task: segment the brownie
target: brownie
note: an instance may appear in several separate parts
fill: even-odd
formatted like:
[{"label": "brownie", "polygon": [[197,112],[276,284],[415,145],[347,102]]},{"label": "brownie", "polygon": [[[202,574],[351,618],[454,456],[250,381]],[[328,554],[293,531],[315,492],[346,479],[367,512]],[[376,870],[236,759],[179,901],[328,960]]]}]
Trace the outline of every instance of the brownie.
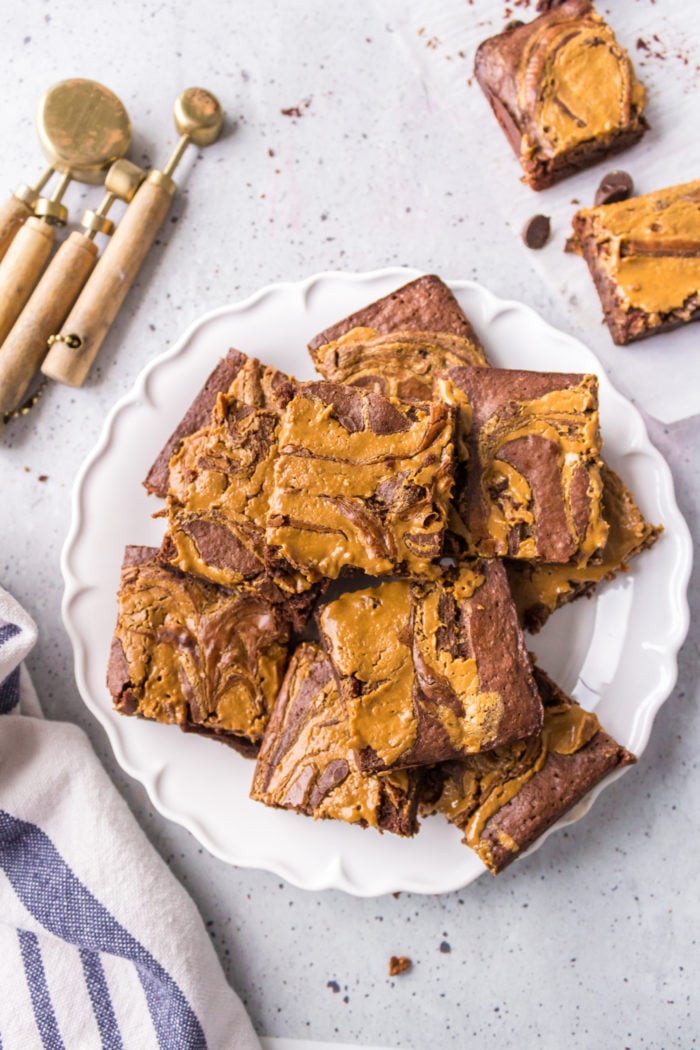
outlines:
[{"label": "brownie", "polygon": [[602,508],[605,519],[609,524],[608,538],[599,563],[582,566],[567,566],[519,561],[509,561],[506,566],[512,593],[522,627],[533,633],[537,633],[552,613],[563,604],[590,593],[601,581],[613,579],[619,572],[627,572],[631,558],[652,546],[662,531],[662,526],[654,526],[647,522],[631,494],[619,477],[611,468],[604,464],[602,468],[603,488]]},{"label": "brownie", "polygon": [[433,395],[433,376],[457,365],[485,366],[487,362],[483,352],[470,340],[458,335],[407,330],[388,333],[381,333],[372,328],[356,327],[333,341],[318,347],[314,354],[316,368],[326,379],[369,389],[381,394],[406,399],[430,400]]},{"label": "brownie", "polygon": [[537,191],[638,142],[649,127],[643,114],[646,100],[644,87],[637,80],[627,52],[619,45],[611,28],[595,10],[590,0],[565,0],[526,24],[518,24],[482,42],[475,56],[475,75],[521,164],[525,182]]},{"label": "brownie", "polygon": [[456,504],[468,532],[469,553],[486,557],[512,557],[544,562],[583,564],[599,559],[607,538],[608,527],[601,514],[602,482],[600,472],[597,379],[592,375],[462,367],[450,370],[448,378],[462,419],[466,419],[467,469],[463,488],[455,493]]},{"label": "brownie", "polygon": [[529,659],[501,561],[477,561],[448,568],[437,582],[425,583],[395,580],[345,594],[321,607],[317,615],[322,641],[337,677],[360,770],[369,773],[429,764],[491,748],[534,734],[541,726],[542,706],[532,675]]},{"label": "brownie", "polygon": [[225,589],[160,563],[156,547],[126,547],[118,599],[118,616],[109,659],[107,682],[117,712],[179,725],[184,730],[215,736],[248,756],[256,753],[285,671],[291,626],[281,606],[255,593]]},{"label": "brownie", "polygon": [[[265,529],[273,481],[280,416],[276,409],[254,407],[229,394],[219,394],[212,415],[211,423],[182,438],[170,461],[167,499],[168,538],[162,552],[163,559],[183,570],[228,587],[250,585],[271,588],[265,565]],[[295,574],[278,573],[276,583],[282,591],[293,594],[305,585]]]},{"label": "brownie", "polygon": [[357,769],[349,739],[347,720],[330,663],[319,645],[302,643],[292,658],[266,730],[255,769],[251,797],[267,805],[293,810],[317,818],[332,818],[406,836],[413,835],[418,829],[416,816],[421,778],[420,772],[401,771],[383,776],[361,776]]},{"label": "brownie", "polygon": [[290,567],[305,574],[309,584],[324,578],[333,580],[346,570],[363,570],[371,575],[398,573],[420,576],[437,575],[451,493],[453,452],[453,410],[443,403],[401,402],[362,389],[329,382],[303,383],[282,416],[267,530],[268,564],[273,574],[289,572]]},{"label": "brownie", "polygon": [[440,332],[459,336],[469,341],[479,351],[481,347],[477,336],[450,289],[440,278],[434,275],[424,275],[330,326],[313,338],[308,345],[309,351],[316,364],[316,350],[326,344],[336,340],[353,328],[368,327],[382,334],[400,331]]},{"label": "brownie", "polygon": [[436,808],[463,832],[465,843],[475,850],[493,875],[500,872],[588,793],[596,784],[613,771],[636,761],[634,756],[602,730],[596,715],[585,711],[562,691],[540,668],[534,671],[544,706],[544,720],[541,732],[530,739],[441,766],[444,788]]},{"label": "brownie", "polygon": [[700,179],[691,182],[621,201],[578,211],[573,218],[574,236],[589,268],[601,301],[605,319],[615,344],[623,345],[700,319]]},{"label": "brownie", "polygon": [[170,459],[180,446],[182,439],[208,424],[220,393],[229,393],[248,405],[279,412],[291,397],[294,381],[284,374],[237,350],[231,348],[224,359],[219,361],[174,431],[168,439],[151,467],[143,484],[150,493],[165,498],[168,490],[168,472]]}]

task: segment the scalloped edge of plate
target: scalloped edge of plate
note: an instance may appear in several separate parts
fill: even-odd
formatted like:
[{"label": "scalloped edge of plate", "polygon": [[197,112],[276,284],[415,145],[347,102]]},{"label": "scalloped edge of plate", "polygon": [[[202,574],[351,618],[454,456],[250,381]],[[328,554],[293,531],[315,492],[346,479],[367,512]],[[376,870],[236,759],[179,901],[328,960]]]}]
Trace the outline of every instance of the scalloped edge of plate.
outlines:
[{"label": "scalloped edge of plate", "polygon": [[[462,888],[486,871],[477,857],[465,848],[465,864],[449,878],[437,876],[428,886],[418,879],[405,877],[399,885],[376,872],[363,881],[349,873],[338,853],[311,876],[284,857],[233,855],[218,843],[201,822],[180,813],[170,805],[161,790],[162,768],[150,774],[132,762],[111,704],[107,712],[91,694],[86,672],[87,648],[73,620],[73,606],[90,587],[81,580],[73,565],[85,515],[85,490],[92,472],[111,445],[119,421],[133,406],[153,405],[152,380],[157,370],[180,358],[200,330],[224,317],[253,310],[267,297],[290,292],[301,294],[304,307],[325,281],[363,288],[362,306],[424,273],[411,268],[386,268],[363,273],[321,272],[300,281],[278,282],[262,288],[237,303],[212,310],[192,323],[172,346],[146,364],[131,389],[115,403],[105,419],[99,439],[77,474],[72,493],[70,527],[60,557],[65,586],[61,612],[73,648],[76,680],[81,697],[106,732],[119,766],[143,784],[155,808],[164,816],[186,828],[213,856],[240,867],[266,870],[305,890],[339,889],[356,896],[371,897],[390,892],[445,893]],[[692,562],[692,544],[689,531],[676,503],[672,476],[667,463],[651,443],[640,413],[610,382],[590,349],[573,337],[550,325],[534,310],[522,302],[501,299],[475,281],[443,279],[458,298],[476,294],[485,308],[465,310],[476,329],[494,324],[508,312],[516,311],[547,332],[553,341],[586,358],[599,376],[602,402],[621,407],[628,418],[626,452],[652,458],[657,467],[657,499],[664,504],[666,535],[672,538],[675,552],[670,592],[673,606],[665,636],[653,646],[657,670],[661,671],[637,713],[635,725],[637,755],[645,748],[657,711],[673,689],[677,675],[677,654],[688,630],[689,614],[686,593]],[[523,856],[539,848],[552,832],[583,817],[603,790],[626,770],[620,770],[596,786],[591,793],[536,841]],[[364,292],[374,284],[387,287]]]}]

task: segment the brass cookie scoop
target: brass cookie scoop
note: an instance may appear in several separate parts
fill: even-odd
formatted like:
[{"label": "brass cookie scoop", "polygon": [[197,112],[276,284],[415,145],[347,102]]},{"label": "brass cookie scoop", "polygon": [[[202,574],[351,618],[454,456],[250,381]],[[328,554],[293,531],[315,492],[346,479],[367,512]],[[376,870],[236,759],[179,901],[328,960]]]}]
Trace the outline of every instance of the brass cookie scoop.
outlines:
[{"label": "brass cookie scoop", "polygon": [[168,163],[162,171],[151,171],[139,189],[120,222],[114,235],[102,254],[68,318],[55,338],[42,367],[42,372],[51,379],[76,387],[82,384],[96,355],[164,220],[177,187],[172,175],[188,144],[207,146],[219,137],[223,123],[223,112],[217,99],[202,88],[191,88],[179,95],[174,108],[175,126],[181,138]]},{"label": "brass cookie scoop", "polygon": [[86,210],[81,219],[82,231],[74,231],[60,246],[0,349],[0,416],[11,414],[18,408],[49,346],[52,334],[60,327],[71,309],[96,262],[98,249],[94,239],[98,232],[110,237],[115,225],[106,215],[116,199],[129,203],[146,175],[142,170],[126,159],[119,159],[111,166],[105,179],[106,194],[96,211]]},{"label": "brass cookie scoop", "polygon": [[[0,344],[4,341],[32,292],[51,252],[56,226],[65,225],[68,211],[61,202],[66,189],[72,179],[88,183],[100,183],[107,168],[126,153],[131,141],[131,125],[123,104],[109,89],[93,81],[76,78],[55,84],[43,97],[38,114],[38,130],[41,144],[51,166],[36,185],[42,188],[55,172],[62,176],[51,198],[37,195],[31,206],[34,214],[28,217],[15,229],[0,264]],[[34,189],[20,187],[18,200],[29,207]],[[6,216],[4,237],[11,225]]]}]

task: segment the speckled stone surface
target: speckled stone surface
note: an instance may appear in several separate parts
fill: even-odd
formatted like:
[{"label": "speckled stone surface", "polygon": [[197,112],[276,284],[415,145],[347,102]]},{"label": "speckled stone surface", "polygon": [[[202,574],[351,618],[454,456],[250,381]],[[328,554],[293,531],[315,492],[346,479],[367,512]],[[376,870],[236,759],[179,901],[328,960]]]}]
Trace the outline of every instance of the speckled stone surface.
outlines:
[{"label": "speckled stone surface", "polygon": [[[156,814],[142,788],[118,768],[102,730],[84,706],[73,681],[71,648],[61,621],[60,551],[69,525],[71,487],[79,466],[96,441],[109,406],[130,388],[144,365],[201,314],[278,279],[297,279],[325,269],[367,270],[402,263],[453,277],[475,278],[500,295],[523,300],[557,326],[571,330],[556,294],[535,274],[526,250],[490,202],[488,180],[464,135],[436,109],[379,5],[322,4],[311,0],[266,0],[259,4],[166,5],[148,0],[88,5],[28,0],[4,12],[0,59],[4,73],[0,123],[0,183],[7,193],[44,167],[32,121],[41,92],[59,79],[79,75],[103,80],[124,100],[135,126],[134,160],[149,166],[162,165],[173,147],[172,100],[186,86],[199,83],[218,94],[230,118],[228,134],[206,152],[191,151],[181,169],[183,189],[82,390],[52,386],[30,415],[9,425],[0,437],[0,580],[37,620],[41,638],[28,664],[48,716],[80,724],[147,835],[197,902],[230,981],[242,996],[259,1033],[428,1050],[437,1047],[692,1048],[700,1038],[697,874],[700,866],[699,647],[697,572],[691,585],[692,626],[681,656],[678,686],[659,714],[642,761],[598,800],[591,814],[497,879],[485,876],[463,891],[434,898],[408,895],[371,900],[299,891],[267,873],[232,869],[205,853],[188,833]],[[672,465],[680,504],[695,536],[700,515],[700,417],[666,428],[649,419],[650,435]],[[98,202],[99,190],[73,185],[65,200],[77,212]],[[585,334],[615,379],[614,358],[602,328]],[[414,967],[396,978],[387,976],[390,955],[408,955]],[[465,17],[479,17],[479,1],[465,7]]]}]

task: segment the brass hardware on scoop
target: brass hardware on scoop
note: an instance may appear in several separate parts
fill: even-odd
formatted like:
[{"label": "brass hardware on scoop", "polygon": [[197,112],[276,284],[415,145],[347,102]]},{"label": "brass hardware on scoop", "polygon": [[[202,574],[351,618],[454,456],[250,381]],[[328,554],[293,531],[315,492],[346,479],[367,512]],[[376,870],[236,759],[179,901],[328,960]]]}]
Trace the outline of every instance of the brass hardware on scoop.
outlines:
[{"label": "brass hardware on scoop", "polygon": [[176,101],[174,109],[175,126],[181,138],[168,163],[162,171],[152,170],[138,190],[86,284],[69,316],[56,336],[41,371],[50,378],[72,386],[81,385],[169,209],[172,198],[177,188],[172,175],[188,144],[192,143],[201,147],[211,144],[219,137],[223,123],[223,112],[217,99],[202,88],[191,88],[182,93]]},{"label": "brass hardware on scoop", "polygon": [[33,209],[39,197],[41,191],[54,173],[53,167],[48,167],[35,184],[31,186],[23,183],[16,189],[12,197],[0,206],[0,260],[4,257],[18,230],[33,213]]},{"label": "brass hardware on scoop", "polygon": [[[109,89],[93,81],[76,78],[60,82],[46,93],[39,108],[38,127],[39,139],[51,165],[34,188],[22,186],[0,214],[0,344],[4,341],[30,296],[51,252],[56,226],[65,224],[68,213],[61,200],[71,179],[89,183],[100,183],[108,167],[127,152],[131,141],[131,125],[124,106]],[[39,192],[55,172],[62,176],[51,197],[39,197]],[[19,223],[20,206],[25,215]]]},{"label": "brass hardware on scoop", "polygon": [[62,243],[0,349],[0,417],[16,411],[49,347],[52,335],[64,321],[94,267],[98,252],[94,239],[97,233],[111,236],[115,224],[106,216],[115,200],[131,201],[146,174],[127,159],[119,159],[110,167],[105,180],[106,194],[96,211],[86,210],[80,220],[84,231],[75,231]]}]

